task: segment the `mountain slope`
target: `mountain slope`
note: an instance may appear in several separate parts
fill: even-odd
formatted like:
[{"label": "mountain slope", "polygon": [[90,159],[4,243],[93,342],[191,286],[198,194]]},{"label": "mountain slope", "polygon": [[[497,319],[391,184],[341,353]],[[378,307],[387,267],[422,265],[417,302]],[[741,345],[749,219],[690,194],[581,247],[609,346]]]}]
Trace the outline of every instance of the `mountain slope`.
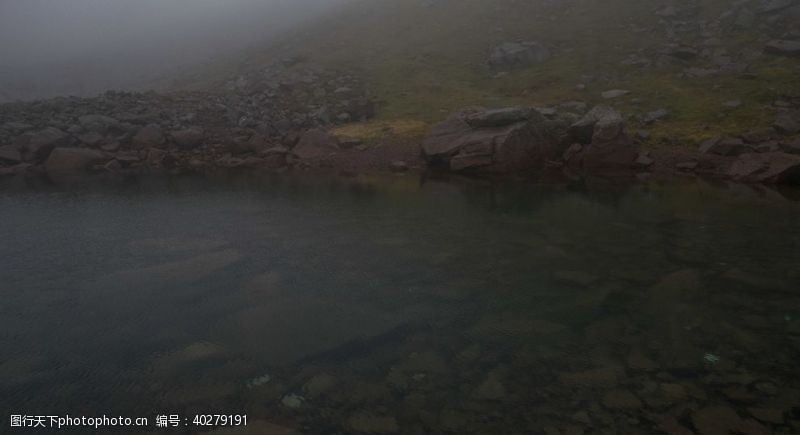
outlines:
[{"label": "mountain slope", "polygon": [[[546,105],[576,99],[591,104],[609,102],[632,116],[634,128],[648,128],[650,145],[687,145],[715,135],[739,133],[769,124],[774,116],[771,104],[784,96],[800,94],[800,77],[797,58],[761,54],[768,40],[797,38],[798,2],[779,1],[778,9],[768,10],[775,1],[732,2],[721,0],[686,2],[644,2],[636,0],[553,0],[361,0],[291,35],[284,42],[252,57],[249,62],[270,61],[277,56],[300,54],[307,62],[360,72],[370,83],[372,93],[381,104],[378,118],[373,124],[350,127],[348,133],[370,135],[388,125],[418,131],[406,126],[424,126],[461,107],[476,104],[494,106],[513,104]],[[536,41],[550,47],[555,55],[545,63],[518,70],[492,71],[486,63],[491,48],[504,41]],[[666,109],[669,115],[651,126],[636,120],[657,109]],[[606,101],[599,95],[609,89],[631,90],[627,97]]]}]

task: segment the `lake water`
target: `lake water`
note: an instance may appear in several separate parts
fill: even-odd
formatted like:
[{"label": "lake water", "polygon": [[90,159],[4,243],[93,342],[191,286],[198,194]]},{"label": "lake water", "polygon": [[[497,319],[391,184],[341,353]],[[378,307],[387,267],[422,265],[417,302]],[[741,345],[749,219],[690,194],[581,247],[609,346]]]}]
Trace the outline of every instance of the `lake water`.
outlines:
[{"label": "lake water", "polygon": [[[699,181],[626,185],[562,185],[421,180],[412,175],[358,180],[310,177],[155,177],[64,186],[16,179],[0,183],[0,406],[5,434],[11,415],[45,415],[150,417],[150,426],[80,433],[195,433],[212,430],[191,424],[196,414],[246,414],[250,431],[217,433],[482,433],[651,433],[688,428],[700,433],[799,433],[800,429],[800,208],[796,193],[733,185],[715,187]],[[180,415],[180,428],[156,429],[156,415]]]}]

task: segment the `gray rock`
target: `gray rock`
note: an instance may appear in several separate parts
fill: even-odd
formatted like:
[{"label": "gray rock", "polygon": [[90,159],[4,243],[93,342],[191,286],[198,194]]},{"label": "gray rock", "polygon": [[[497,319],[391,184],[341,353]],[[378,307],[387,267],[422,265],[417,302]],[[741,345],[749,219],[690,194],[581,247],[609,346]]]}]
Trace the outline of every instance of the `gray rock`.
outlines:
[{"label": "gray rock", "polygon": [[733,163],[728,172],[728,175],[735,179],[743,181],[793,185],[800,185],[800,156],[790,154],[781,152],[769,152],[765,153],[749,153],[740,155],[738,159]]},{"label": "gray rock", "polygon": [[506,42],[494,48],[490,54],[489,65],[495,68],[505,68],[526,67],[542,63],[550,59],[552,55],[548,48],[536,42]]},{"label": "gray rock", "polygon": [[467,115],[465,120],[470,126],[478,128],[489,127],[502,127],[526,120],[531,117],[531,109],[514,107],[488,110]]},{"label": "gray rock", "polygon": [[776,55],[787,56],[800,56],[800,40],[774,40],[767,43],[765,48],[765,52]]},{"label": "gray rock", "polygon": [[742,140],[737,138],[714,138],[703,142],[698,150],[704,154],[712,154],[724,156],[736,156],[749,150]]},{"label": "gray rock", "polygon": [[88,169],[97,164],[104,164],[108,159],[103,153],[93,150],[81,148],[54,148],[45,163],[45,167],[48,173],[80,172]]},{"label": "gray rock", "polygon": [[568,132],[570,140],[582,144],[587,144],[591,143],[595,125],[600,121],[607,122],[623,122],[623,117],[618,111],[608,106],[596,106],[582,118],[577,122],[571,125]]},{"label": "gray rock", "polygon": [[647,113],[643,119],[646,124],[651,124],[668,116],[669,114],[669,110],[661,108],[663,109],[658,109],[654,111]]}]

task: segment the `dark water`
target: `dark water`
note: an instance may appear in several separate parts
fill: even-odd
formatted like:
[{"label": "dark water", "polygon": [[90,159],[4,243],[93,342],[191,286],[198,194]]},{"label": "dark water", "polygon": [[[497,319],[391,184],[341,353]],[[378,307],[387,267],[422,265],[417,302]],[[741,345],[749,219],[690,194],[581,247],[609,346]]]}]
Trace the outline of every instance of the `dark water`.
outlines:
[{"label": "dark water", "polygon": [[[247,414],[251,433],[290,433],[275,424],[304,433],[654,433],[682,427],[701,433],[799,433],[800,416],[800,204],[774,192],[741,186],[712,187],[702,182],[585,187],[511,183],[499,186],[480,182],[425,182],[409,177],[364,180],[152,178],[75,186],[21,186],[20,180],[0,183],[0,406],[5,434],[11,414],[150,417],[149,428],[117,430],[134,433],[197,433],[209,430],[191,425],[194,414]],[[190,419],[178,429],[155,429],[156,414]],[[110,428],[82,433],[114,433]]]}]

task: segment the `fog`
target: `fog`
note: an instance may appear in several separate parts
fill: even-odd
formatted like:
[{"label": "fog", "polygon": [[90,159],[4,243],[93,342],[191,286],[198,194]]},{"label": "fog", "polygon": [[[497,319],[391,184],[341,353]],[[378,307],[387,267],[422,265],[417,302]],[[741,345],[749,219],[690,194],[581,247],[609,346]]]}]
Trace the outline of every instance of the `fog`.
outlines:
[{"label": "fog", "polygon": [[0,100],[24,99],[65,94],[85,95],[112,89],[145,87],[180,71],[252,47],[262,47],[291,28],[314,18],[345,0],[0,0]]}]

